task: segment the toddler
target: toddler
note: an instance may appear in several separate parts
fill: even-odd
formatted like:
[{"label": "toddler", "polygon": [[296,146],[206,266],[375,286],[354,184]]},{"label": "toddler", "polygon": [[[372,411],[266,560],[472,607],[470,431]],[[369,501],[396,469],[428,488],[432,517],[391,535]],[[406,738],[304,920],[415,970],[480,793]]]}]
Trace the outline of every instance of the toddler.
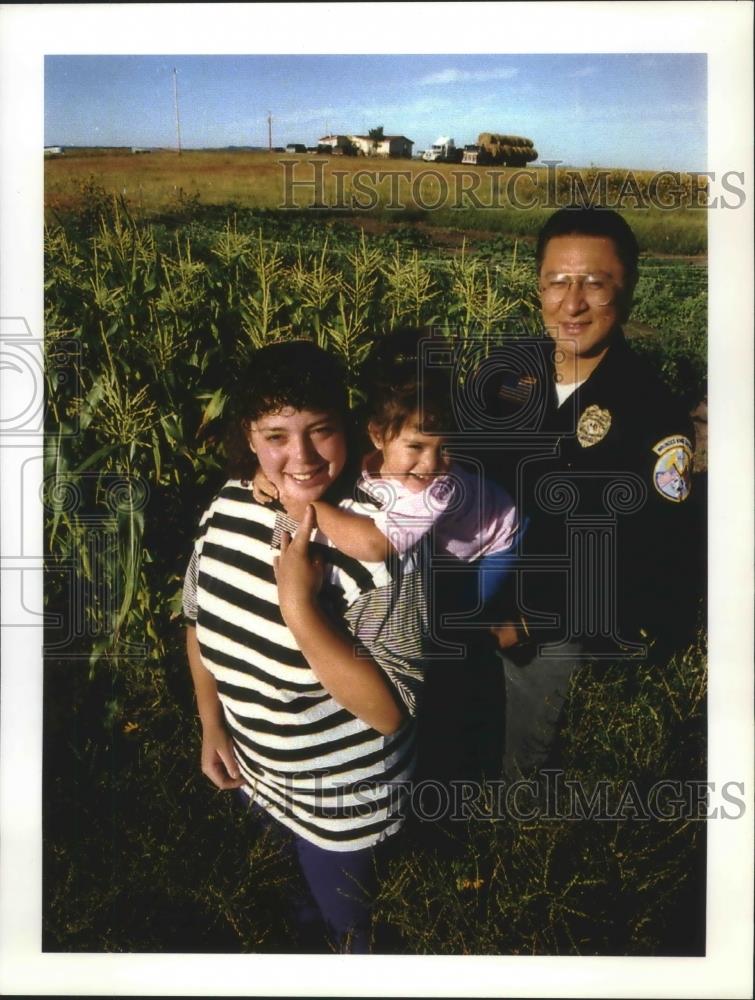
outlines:
[{"label": "toddler", "polygon": [[[479,576],[483,602],[498,589],[506,573],[506,560],[499,555],[511,549],[519,527],[516,509],[506,490],[448,457],[445,433],[451,420],[448,377],[434,372],[418,372],[419,331],[405,330],[384,337],[367,366],[373,374],[365,408],[367,433],[375,450],[364,457],[357,491],[368,496],[377,509],[367,517],[319,499],[313,504],[319,529],[343,552],[364,562],[383,561],[396,554],[402,556],[432,530],[432,555],[447,556],[466,563],[475,562],[486,571]],[[258,476],[254,484],[258,497],[275,497],[275,490]]]}]

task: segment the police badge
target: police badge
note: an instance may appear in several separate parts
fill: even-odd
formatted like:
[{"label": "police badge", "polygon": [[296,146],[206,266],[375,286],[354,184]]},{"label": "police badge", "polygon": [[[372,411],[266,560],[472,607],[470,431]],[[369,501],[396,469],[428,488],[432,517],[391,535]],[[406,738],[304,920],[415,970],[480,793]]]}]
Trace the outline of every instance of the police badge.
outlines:
[{"label": "police badge", "polygon": [[596,405],[589,405],[581,415],[577,427],[577,440],[582,447],[590,447],[596,444],[606,436],[611,426],[611,415],[609,411],[602,409]]}]

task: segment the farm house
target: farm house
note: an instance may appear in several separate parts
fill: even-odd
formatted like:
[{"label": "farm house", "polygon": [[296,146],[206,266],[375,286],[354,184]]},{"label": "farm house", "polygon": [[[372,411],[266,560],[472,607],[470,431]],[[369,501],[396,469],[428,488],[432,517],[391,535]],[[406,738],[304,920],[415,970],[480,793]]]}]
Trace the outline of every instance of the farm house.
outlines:
[{"label": "farm house", "polygon": [[352,137],[345,135],[333,134],[322,137],[318,139],[318,147],[330,147],[331,152],[349,155],[353,153]]},{"label": "farm house", "polygon": [[402,135],[383,136],[379,139],[374,139],[368,136],[358,135],[351,135],[350,139],[356,148],[359,155],[398,158],[411,158],[412,154],[413,141]]}]

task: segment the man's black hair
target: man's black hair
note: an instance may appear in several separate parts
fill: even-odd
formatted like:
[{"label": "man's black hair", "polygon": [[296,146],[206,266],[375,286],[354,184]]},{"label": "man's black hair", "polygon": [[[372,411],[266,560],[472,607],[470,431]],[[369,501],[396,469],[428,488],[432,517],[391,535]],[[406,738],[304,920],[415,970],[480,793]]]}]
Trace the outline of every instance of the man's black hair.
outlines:
[{"label": "man's black hair", "polygon": [[560,209],[550,216],[538,235],[536,250],[536,266],[539,275],[549,241],[555,237],[577,235],[609,238],[613,241],[617,254],[625,269],[626,284],[630,292],[634,288],[638,275],[639,246],[630,225],[614,210],[589,207],[569,207]]}]

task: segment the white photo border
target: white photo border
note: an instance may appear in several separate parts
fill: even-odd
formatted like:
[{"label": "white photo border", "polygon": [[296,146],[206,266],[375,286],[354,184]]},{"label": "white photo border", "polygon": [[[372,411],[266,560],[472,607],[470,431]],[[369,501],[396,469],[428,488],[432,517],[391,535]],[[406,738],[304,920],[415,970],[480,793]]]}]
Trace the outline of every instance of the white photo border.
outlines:
[{"label": "white photo border", "polygon": [[[41,953],[41,808],[42,702],[40,629],[9,627],[7,597],[3,598],[0,813],[2,896],[0,900],[0,989],[4,994],[235,995],[682,997],[752,997],[753,877],[752,487],[753,137],[752,5],[732,2],[565,3],[536,3],[182,4],[2,5],[0,13],[0,317],[26,319],[32,340],[42,338],[43,61],[46,54],[413,53],[701,52],[707,54],[709,88],[708,171],[742,171],[745,202],[741,209],[709,211],[710,349],[709,500],[710,782],[743,781],[747,811],[740,821],[709,821],[708,932],[706,958],[425,957],[221,955],[65,954]],[[39,497],[21,496],[22,454],[34,461],[32,440],[11,448],[1,437],[3,573],[24,575],[24,606],[41,609],[41,579],[33,558],[43,552]],[[13,412],[15,384],[3,374],[6,413]],[[21,550],[12,525],[25,524]],[[589,12],[589,33],[581,28]]]}]

